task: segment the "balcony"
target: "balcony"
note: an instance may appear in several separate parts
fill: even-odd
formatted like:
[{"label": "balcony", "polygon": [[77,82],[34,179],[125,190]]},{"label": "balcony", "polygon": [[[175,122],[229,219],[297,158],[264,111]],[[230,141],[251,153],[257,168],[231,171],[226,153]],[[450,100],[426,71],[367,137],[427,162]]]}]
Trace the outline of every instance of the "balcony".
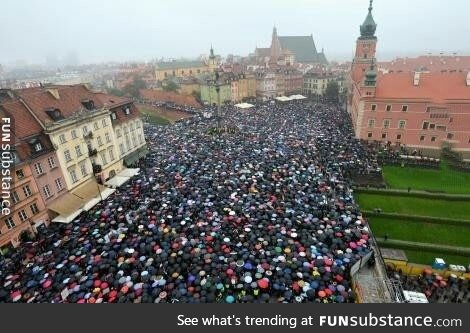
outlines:
[{"label": "balcony", "polygon": [[96,174],[101,172],[102,170],[102,166],[97,164],[94,164],[92,165],[93,169],[93,173]]},{"label": "balcony", "polygon": [[97,154],[97,150],[95,149],[88,149],[88,156],[91,157],[96,156]]},{"label": "balcony", "polygon": [[84,139],[91,139],[93,138],[93,134],[90,130],[89,132],[85,133],[83,136]]}]

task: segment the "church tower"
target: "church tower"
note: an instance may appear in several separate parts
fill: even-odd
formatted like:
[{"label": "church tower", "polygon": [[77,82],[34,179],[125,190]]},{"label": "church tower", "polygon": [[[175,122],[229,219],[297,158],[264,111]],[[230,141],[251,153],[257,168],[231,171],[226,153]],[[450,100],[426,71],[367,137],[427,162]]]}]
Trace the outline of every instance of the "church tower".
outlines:
[{"label": "church tower", "polygon": [[357,39],[355,56],[353,60],[351,71],[351,77],[354,82],[358,82],[363,81],[368,71],[373,70],[376,62],[376,54],[377,38],[375,34],[377,26],[372,16],[373,4],[373,0],[370,0],[370,4],[368,10],[368,14],[364,22],[360,27],[360,37]]},{"label": "church tower", "polygon": [[217,68],[217,61],[216,57],[214,53],[214,50],[211,44],[210,54],[208,62],[208,65],[211,72],[214,72]]},{"label": "church tower", "polygon": [[270,55],[270,63],[277,63],[282,51],[280,42],[277,34],[277,30],[275,26],[273,28],[272,39]]}]

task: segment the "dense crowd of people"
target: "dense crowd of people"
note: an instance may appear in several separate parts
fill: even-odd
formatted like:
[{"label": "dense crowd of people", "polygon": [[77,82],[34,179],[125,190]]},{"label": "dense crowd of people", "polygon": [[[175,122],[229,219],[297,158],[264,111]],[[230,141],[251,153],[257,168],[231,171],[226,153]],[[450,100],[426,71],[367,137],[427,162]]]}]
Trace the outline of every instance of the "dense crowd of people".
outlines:
[{"label": "dense crowd of people", "polygon": [[39,233],[35,242],[23,245],[0,259],[0,302],[53,302],[86,303],[117,302],[287,302],[354,302],[350,271],[351,266],[370,251],[369,230],[354,201],[348,174],[377,170],[376,159],[353,135],[347,113],[333,105],[318,104],[308,101],[297,101],[286,104],[264,104],[246,112],[224,107],[222,125],[231,131],[211,131],[217,123],[215,117],[207,118],[200,115],[169,126],[146,127],[150,154],[140,162],[141,172],[107,199],[69,224],[54,224]]},{"label": "dense crowd of people", "polygon": [[388,277],[401,283],[403,290],[418,292],[424,294],[430,303],[470,303],[470,284],[468,280],[461,278],[456,275],[452,274],[446,279],[441,275],[432,272],[432,270],[428,269],[423,270],[422,274],[418,276],[412,276],[404,274],[401,270],[396,270],[390,267],[387,268]]}]

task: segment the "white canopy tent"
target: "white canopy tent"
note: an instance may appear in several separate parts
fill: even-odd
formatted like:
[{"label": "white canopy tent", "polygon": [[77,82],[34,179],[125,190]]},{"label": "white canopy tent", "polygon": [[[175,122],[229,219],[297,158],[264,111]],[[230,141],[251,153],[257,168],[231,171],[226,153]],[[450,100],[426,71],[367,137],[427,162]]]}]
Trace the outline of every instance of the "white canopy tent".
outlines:
[{"label": "white canopy tent", "polygon": [[298,95],[293,95],[289,96],[290,100],[297,100],[306,99],[306,97],[302,95],[296,94]]},{"label": "white canopy tent", "polygon": [[249,108],[254,107],[254,105],[247,103],[241,103],[237,104],[234,106],[240,108],[245,109]]},{"label": "white canopy tent", "polygon": [[275,99],[282,102],[286,102],[292,100],[288,97],[286,96],[278,96],[280,97],[276,97]]},{"label": "white canopy tent", "polygon": [[123,169],[120,173],[116,174],[121,177],[132,177],[136,175],[140,172],[140,168],[125,168],[127,169]]},{"label": "white canopy tent", "polygon": [[115,176],[106,182],[105,183],[106,186],[113,188],[117,188],[121,186],[125,183],[132,177],[136,175],[140,172],[140,168],[128,168],[124,169]]}]

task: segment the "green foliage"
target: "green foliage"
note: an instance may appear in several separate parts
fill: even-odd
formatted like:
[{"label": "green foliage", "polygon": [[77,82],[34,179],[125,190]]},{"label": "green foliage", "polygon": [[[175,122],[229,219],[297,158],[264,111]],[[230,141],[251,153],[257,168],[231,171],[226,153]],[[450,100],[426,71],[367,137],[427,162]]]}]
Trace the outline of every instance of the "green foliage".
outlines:
[{"label": "green foliage", "polygon": [[169,80],[164,84],[162,86],[163,90],[168,91],[177,92],[179,88],[178,84],[175,82],[171,80]]},{"label": "green foliage", "polygon": [[329,81],[326,88],[325,95],[328,99],[333,101],[337,101],[339,97],[339,86],[336,80],[331,80],[333,81]]},{"label": "green foliage", "polygon": [[366,193],[357,195],[357,200],[362,210],[368,210],[372,211],[376,208],[381,208],[383,212],[392,213],[438,217],[456,219],[470,220],[470,205],[468,201],[458,201],[405,197],[392,197],[388,195],[372,194],[364,194]]},{"label": "green foliage", "polygon": [[[402,240],[414,242],[418,242],[438,244],[453,246],[470,247],[470,225],[464,226],[449,225],[402,220],[385,217],[372,217],[368,219],[375,236],[381,238],[387,235],[390,240]],[[422,231],[426,229],[426,233]]]},{"label": "green foliage", "polygon": [[385,181],[391,188],[402,189],[406,189],[409,187],[414,190],[418,190],[443,191],[447,193],[462,194],[470,194],[470,172],[457,171],[450,168],[444,160],[441,164],[441,169],[437,170],[414,168],[404,168],[396,166],[384,166],[383,169]]}]

